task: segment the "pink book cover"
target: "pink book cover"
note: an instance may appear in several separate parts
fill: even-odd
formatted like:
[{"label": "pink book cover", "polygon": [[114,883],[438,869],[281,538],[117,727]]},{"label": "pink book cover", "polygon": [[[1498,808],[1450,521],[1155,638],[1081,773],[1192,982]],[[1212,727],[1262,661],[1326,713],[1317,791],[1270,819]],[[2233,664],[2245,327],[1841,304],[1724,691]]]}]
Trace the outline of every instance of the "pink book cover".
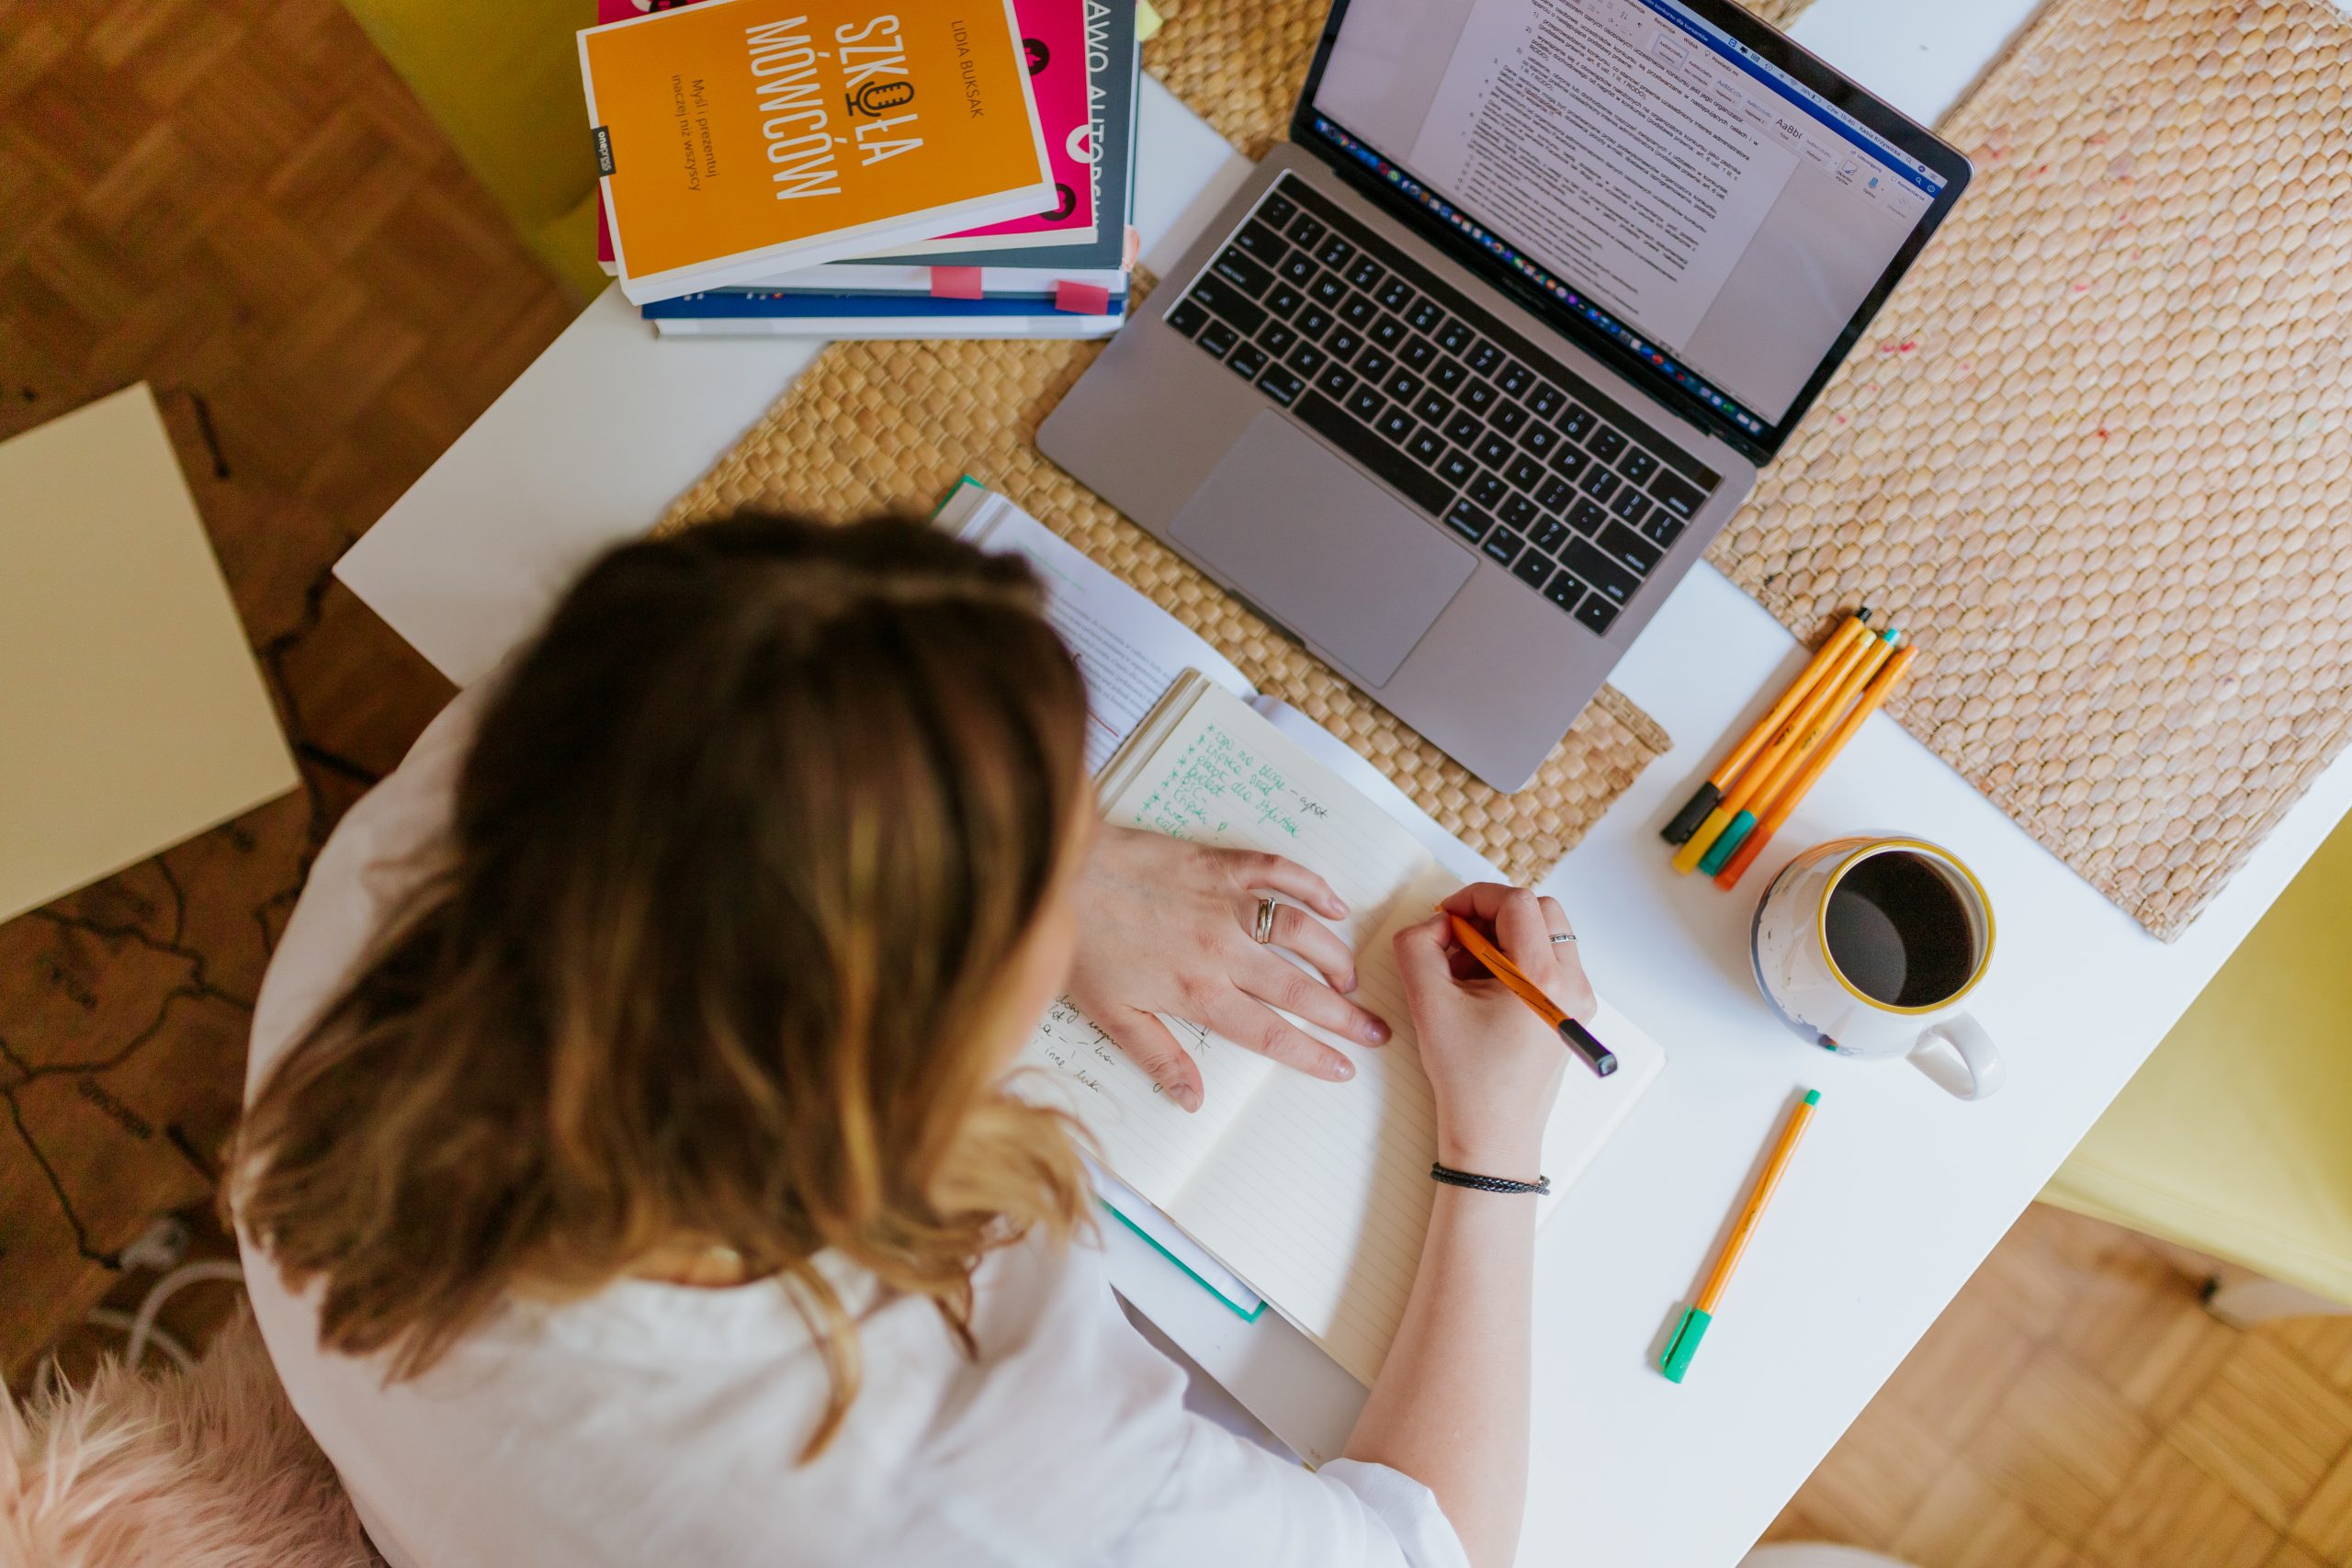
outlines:
[{"label": "pink book cover", "polygon": [[[695,0],[595,0],[595,23],[600,26],[625,20],[657,10],[667,10],[692,4]],[[597,194],[596,245],[598,261],[607,273],[617,273],[617,264],[600,183]]]},{"label": "pink book cover", "polygon": [[1021,237],[1032,243],[1057,243],[1091,238],[1095,223],[1091,119],[1083,0],[1014,0],[1015,16],[1023,33],[1029,72],[1058,199],[1054,211],[999,222],[941,238],[955,249],[968,241]]}]

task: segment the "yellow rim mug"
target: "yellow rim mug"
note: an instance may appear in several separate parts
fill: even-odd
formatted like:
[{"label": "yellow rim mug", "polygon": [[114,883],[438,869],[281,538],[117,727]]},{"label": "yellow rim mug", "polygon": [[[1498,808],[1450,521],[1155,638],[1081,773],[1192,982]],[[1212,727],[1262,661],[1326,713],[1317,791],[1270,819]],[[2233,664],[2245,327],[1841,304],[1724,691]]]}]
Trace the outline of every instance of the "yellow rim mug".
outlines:
[{"label": "yellow rim mug", "polygon": [[1908,1057],[1939,1085],[1963,1100],[1981,1100],[2000,1089],[2006,1066],[1989,1033],[1958,1006],[1990,967],[1996,926],[1989,898],[1975,874],[1949,850],[1916,838],[1892,835],[1844,837],[1812,847],[1791,862],[1764,893],[1753,919],[1750,952],[1759,989],[1781,1022],[1803,1038],[1840,1055],[1864,1058]]}]

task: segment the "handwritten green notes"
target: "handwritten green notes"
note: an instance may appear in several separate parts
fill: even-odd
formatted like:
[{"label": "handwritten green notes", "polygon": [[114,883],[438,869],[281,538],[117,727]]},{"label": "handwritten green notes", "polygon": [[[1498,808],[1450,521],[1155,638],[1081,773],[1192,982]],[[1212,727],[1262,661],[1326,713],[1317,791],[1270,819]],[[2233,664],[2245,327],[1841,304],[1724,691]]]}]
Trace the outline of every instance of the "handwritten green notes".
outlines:
[{"label": "handwritten green notes", "polygon": [[1267,755],[1266,749],[1209,718],[1193,732],[1181,751],[1134,809],[1131,825],[1184,839],[1223,843],[1243,828],[1279,835],[1279,842],[1297,843],[1302,835],[1302,821],[1312,824],[1329,820],[1329,802],[1305,789]]}]

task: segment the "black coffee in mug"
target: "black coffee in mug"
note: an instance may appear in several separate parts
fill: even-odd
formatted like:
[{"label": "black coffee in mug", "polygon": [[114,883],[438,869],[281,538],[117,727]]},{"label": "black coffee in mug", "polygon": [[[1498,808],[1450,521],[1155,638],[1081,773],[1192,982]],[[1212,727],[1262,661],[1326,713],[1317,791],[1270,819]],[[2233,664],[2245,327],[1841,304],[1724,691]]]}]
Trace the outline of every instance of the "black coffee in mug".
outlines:
[{"label": "black coffee in mug", "polygon": [[1905,1008],[1932,1008],[1950,999],[1967,987],[1978,964],[1977,939],[1968,904],[1941,863],[1905,849],[1872,854],[1849,869],[1831,890],[1825,914],[1826,947],[1838,968],[1853,987],[1884,1005]]}]

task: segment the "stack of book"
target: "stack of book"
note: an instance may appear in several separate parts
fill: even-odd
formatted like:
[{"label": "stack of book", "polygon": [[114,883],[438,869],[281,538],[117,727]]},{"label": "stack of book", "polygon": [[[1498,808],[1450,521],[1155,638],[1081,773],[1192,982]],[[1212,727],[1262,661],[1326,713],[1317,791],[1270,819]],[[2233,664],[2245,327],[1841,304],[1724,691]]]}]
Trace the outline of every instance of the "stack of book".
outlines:
[{"label": "stack of book", "polygon": [[579,34],[582,73],[602,176],[599,256],[648,321],[665,335],[799,335],[832,338],[1089,337],[1111,333],[1125,320],[1131,264],[1138,63],[1135,0],[996,0],[989,6],[907,0],[878,15],[863,0],[597,0],[600,25]]}]

